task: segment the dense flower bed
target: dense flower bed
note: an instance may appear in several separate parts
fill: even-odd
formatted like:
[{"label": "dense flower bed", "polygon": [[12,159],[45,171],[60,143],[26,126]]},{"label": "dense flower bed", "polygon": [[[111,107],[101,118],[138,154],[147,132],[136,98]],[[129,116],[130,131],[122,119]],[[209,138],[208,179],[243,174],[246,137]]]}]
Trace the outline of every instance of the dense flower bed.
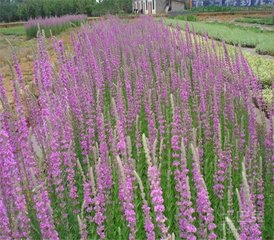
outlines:
[{"label": "dense flower bed", "polygon": [[30,38],[36,37],[38,32],[39,28],[44,31],[46,36],[50,36],[51,32],[54,35],[58,34],[70,27],[74,26],[78,26],[87,19],[87,15],[64,15],[66,16],[56,17],[51,17],[41,18],[43,17],[28,20],[25,24],[25,28],[27,36]]},{"label": "dense flower bed", "polygon": [[171,29],[152,19],[144,17],[128,23],[113,18],[95,23],[93,27],[83,26],[78,34],[71,37],[73,53],[65,53],[62,41],[53,40],[53,46],[58,56],[57,66],[53,67],[48,54],[43,45],[43,36],[38,37],[38,55],[34,62],[34,93],[24,83],[20,68],[14,56],[14,68],[17,76],[13,81],[15,106],[9,106],[4,87],[0,84],[0,94],[4,111],[0,112],[1,127],[0,134],[0,233],[1,239],[109,239],[234,239],[259,239],[271,237],[273,182],[273,128],[268,119],[261,115],[262,125],[257,125],[258,108],[262,108],[261,88],[241,52],[236,48],[234,56],[229,57],[225,47],[221,50],[207,36],[198,37],[187,30],[184,36],[179,29]]}]

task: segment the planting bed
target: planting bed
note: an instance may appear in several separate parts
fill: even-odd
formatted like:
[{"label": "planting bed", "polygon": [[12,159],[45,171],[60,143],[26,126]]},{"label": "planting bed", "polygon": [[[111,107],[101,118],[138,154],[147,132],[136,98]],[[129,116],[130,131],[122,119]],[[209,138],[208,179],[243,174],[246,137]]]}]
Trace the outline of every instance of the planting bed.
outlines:
[{"label": "planting bed", "polygon": [[80,26],[83,22],[87,20],[87,16],[85,15],[67,15],[65,16],[57,17],[41,18],[31,19],[24,24],[26,32],[26,34],[28,38],[32,38],[37,36],[37,32],[40,28],[44,35],[48,37],[52,35],[56,35],[73,26]]},{"label": "planting bed", "polygon": [[253,17],[271,17],[271,14],[269,13],[265,13],[261,12],[263,13],[257,13],[243,14],[239,13],[235,14],[227,14],[223,15],[221,14],[217,15],[215,14],[209,15],[211,14],[203,15],[198,15],[197,18],[200,21],[217,21],[230,22],[235,20],[238,19],[248,16]]},{"label": "planting bed", "polygon": [[[229,53],[225,45],[221,48],[206,36],[198,37],[186,29],[186,34],[182,34],[181,29],[172,29],[146,16],[127,23],[112,17],[95,23],[92,27],[88,25],[82,26],[78,33],[71,34],[71,51],[65,50],[63,41],[51,40],[56,58],[51,58],[43,37],[39,35],[37,41],[37,54],[33,60],[33,85],[30,89],[26,84],[17,56],[13,56],[14,76],[12,80],[14,104],[10,106],[0,77],[0,96],[3,109],[0,114],[0,239],[180,239],[273,239],[273,127],[269,117],[273,113],[262,102],[262,88],[242,53],[237,49]],[[266,107],[266,116],[262,111]]]},{"label": "planting bed", "polygon": [[[210,22],[191,22],[191,26],[193,26],[195,31],[199,34],[207,33],[209,37],[211,37],[217,40],[225,41],[226,43],[234,45],[240,45],[244,47],[251,47],[256,48],[257,53],[265,54],[274,55],[274,48],[272,43],[274,36],[274,31],[263,31],[257,28],[247,28],[230,24],[214,22],[208,23]],[[185,21],[173,19],[166,19],[165,22],[170,25],[179,26],[184,30],[186,28],[187,22]]]}]

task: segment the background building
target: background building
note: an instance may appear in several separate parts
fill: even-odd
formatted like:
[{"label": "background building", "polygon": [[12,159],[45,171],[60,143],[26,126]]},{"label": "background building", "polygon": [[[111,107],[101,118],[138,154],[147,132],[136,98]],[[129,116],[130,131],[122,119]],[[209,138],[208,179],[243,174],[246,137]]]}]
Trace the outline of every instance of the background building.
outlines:
[{"label": "background building", "polygon": [[179,11],[183,10],[186,2],[189,6],[195,7],[204,6],[244,6],[248,7],[249,6],[268,5],[272,5],[274,4],[274,0],[132,0],[133,2],[133,8],[134,12],[142,13],[147,14],[156,14],[168,12]]}]

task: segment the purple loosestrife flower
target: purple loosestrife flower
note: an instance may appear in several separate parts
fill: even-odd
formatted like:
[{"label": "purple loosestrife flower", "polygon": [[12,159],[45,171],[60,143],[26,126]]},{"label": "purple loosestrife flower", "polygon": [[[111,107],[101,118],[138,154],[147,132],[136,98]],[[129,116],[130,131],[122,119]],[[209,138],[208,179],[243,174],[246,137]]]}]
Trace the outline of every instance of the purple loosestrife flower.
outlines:
[{"label": "purple loosestrife flower", "polygon": [[169,236],[168,231],[168,230],[165,223],[166,219],[165,215],[164,214],[165,209],[164,204],[164,200],[162,194],[162,189],[160,183],[160,172],[156,165],[152,165],[152,164],[149,150],[147,140],[144,134],[143,135],[143,144],[146,154],[147,161],[148,163],[148,176],[150,184],[150,194],[154,208],[154,209],[156,220],[157,225],[160,230],[162,234],[162,238],[164,239],[168,237]]},{"label": "purple loosestrife flower", "polygon": [[151,94],[151,90],[150,90],[146,100],[145,108],[147,123],[148,121],[149,135],[149,146],[150,148],[153,146],[155,139],[156,141],[157,134],[157,130],[155,124],[155,116],[153,111],[151,107],[152,103]]},{"label": "purple loosestrife flower", "polygon": [[[88,214],[89,212],[89,215],[92,211],[94,202],[94,199],[92,199],[92,191],[91,187],[90,182],[86,181],[84,181],[83,186],[84,198],[84,202],[85,202],[84,206]],[[92,217],[89,217],[92,223]]]},{"label": "purple loosestrife flower", "polygon": [[155,240],[156,238],[155,239],[154,225],[151,218],[150,213],[150,208],[146,202],[145,202],[142,207],[144,216],[145,218],[145,228],[147,239],[148,240]]},{"label": "purple loosestrife flower", "polygon": [[[192,215],[194,213],[194,209],[190,206],[192,205],[190,198],[190,192],[188,182],[186,163],[185,149],[183,139],[180,147],[180,143],[181,137],[180,124],[180,115],[178,107],[175,107],[173,115],[172,137],[171,142],[172,152],[172,156],[174,160],[173,164],[175,167],[174,175],[175,175],[176,184],[175,188],[178,193],[178,197],[177,204],[179,208],[179,221],[181,233],[180,231],[180,237],[188,239],[196,239],[195,235],[196,229],[194,225],[192,224],[194,219]],[[173,98],[171,96],[172,102],[173,107],[174,105]]]},{"label": "purple loosestrife flower", "polygon": [[241,239],[245,240],[254,239],[262,239],[262,234],[259,226],[256,220],[255,211],[254,206],[252,202],[249,188],[246,175],[246,171],[244,161],[242,164],[242,178],[243,183],[241,188],[240,195],[238,192],[238,199],[240,207],[240,221],[241,231],[240,235]]},{"label": "purple loosestrife flower", "polygon": [[128,223],[128,226],[130,230],[129,239],[135,239],[136,229],[136,215],[134,207],[133,198],[133,180],[131,176],[130,177],[130,172],[125,168],[130,168],[127,166],[123,166],[121,160],[119,156],[117,156],[117,160],[120,172],[120,185],[119,196],[122,206],[125,217]]},{"label": "purple loosestrife flower", "polygon": [[2,108],[6,109],[6,110],[6,111],[1,112],[1,122],[2,128],[6,130],[9,134],[10,130],[10,125],[12,121],[9,120],[11,116],[11,112],[7,110],[7,108],[9,107],[8,99],[7,98],[6,91],[3,85],[3,79],[1,73],[0,75],[0,99]]},{"label": "purple loosestrife flower", "polygon": [[111,189],[112,185],[111,169],[107,161],[107,147],[105,127],[104,117],[101,111],[101,107],[98,102],[97,111],[97,119],[96,119],[98,135],[99,143],[100,162],[96,171],[100,169],[102,175],[100,177],[104,178],[101,180],[105,183],[102,186],[104,190]]},{"label": "purple loosestrife flower", "polygon": [[195,219],[193,216],[194,210],[192,207],[191,196],[189,184],[189,180],[187,175],[188,171],[186,164],[187,159],[186,158],[186,153],[184,144],[184,140],[182,138],[181,143],[181,169],[175,171],[176,183],[176,189],[179,194],[180,194],[179,199],[177,202],[177,204],[179,208],[179,222],[181,231],[180,236],[181,238],[192,239],[192,240],[196,239],[196,238],[195,234],[197,230],[193,223]]},{"label": "purple loosestrife flower", "polygon": [[24,26],[26,30],[34,28],[37,28],[38,25],[42,28],[58,26],[66,25],[70,26],[70,23],[82,22],[83,21],[88,17],[85,15],[63,15],[65,16],[58,17],[56,16],[52,17],[48,17],[44,18],[40,17],[32,19],[32,18],[27,21]]},{"label": "purple loosestrife flower", "polygon": [[198,230],[199,235],[203,239],[217,239],[217,235],[213,232],[216,227],[214,221],[213,208],[212,210],[211,205],[206,187],[203,177],[200,171],[198,150],[191,144],[192,151],[193,157],[193,174],[195,187],[198,194],[197,196],[196,209],[197,212],[199,217],[200,222],[200,226]]},{"label": "purple loosestrife flower", "polygon": [[95,204],[94,208],[95,212],[94,220],[97,225],[97,234],[99,235],[100,239],[105,239],[105,228],[104,223],[106,219],[105,213],[106,209],[106,188],[107,190],[109,184],[108,181],[108,177],[105,175],[107,174],[106,169],[106,164],[103,163],[101,159],[100,158],[95,167],[95,170],[97,182],[96,190],[97,188],[97,194],[95,198]]},{"label": "purple loosestrife flower", "polygon": [[[173,164],[176,166],[177,165],[179,165],[178,159],[180,162],[180,147],[181,133],[180,128],[181,122],[180,115],[178,107],[175,107],[173,115],[172,135],[171,141],[172,155],[172,156],[174,160]],[[172,97],[171,99],[173,99]],[[174,103],[173,104],[174,106]]]},{"label": "purple loosestrife flower", "polygon": [[[241,211],[241,239],[262,239],[261,229],[268,227],[261,220],[270,213],[264,211],[264,202],[269,196],[266,186],[273,170],[273,126],[266,130],[261,139],[261,131],[257,131],[256,112],[252,99],[258,99],[258,107],[262,110],[261,87],[240,51],[236,50],[232,58],[225,47],[220,48],[205,35],[201,38],[186,27],[186,33],[182,36],[180,28],[172,29],[149,18],[138,18],[129,24],[112,17],[95,23],[91,27],[83,26],[78,33],[71,34],[72,53],[68,54],[62,41],[52,39],[57,62],[54,66],[41,33],[37,38],[38,55],[34,62],[34,95],[25,84],[18,61],[13,55],[17,81],[14,85],[14,106],[9,106],[9,92],[7,96],[0,78],[0,95],[4,111],[0,113],[0,238],[9,239],[31,238],[32,226],[36,220],[40,225],[38,231],[43,239],[58,239],[57,228],[71,229],[70,210],[76,210],[81,238],[88,239],[89,231],[96,227],[98,238],[105,239],[109,231],[108,206],[117,197],[111,189],[118,181],[111,181],[118,171],[120,213],[129,228],[121,231],[122,236],[128,232],[130,240],[137,237],[138,220],[143,219],[146,238],[150,240],[175,238],[169,233],[169,229],[176,229],[176,234],[183,239],[217,239],[215,221],[213,213],[218,206],[211,204],[207,187],[212,187],[212,179],[209,175],[213,173],[213,192],[219,202],[225,205],[232,220],[235,206],[233,186],[239,184],[238,165],[245,156],[247,180],[243,182],[239,203]],[[165,205],[177,211],[177,224],[171,219],[167,220],[166,216],[171,217],[170,208],[165,209],[164,198],[171,191],[172,196],[176,195],[176,206]],[[64,23],[67,17],[41,20],[42,28]],[[161,183],[165,173],[174,175],[173,182],[162,188]],[[258,160],[262,152],[265,157],[266,172],[262,175]],[[78,177],[76,153],[84,167],[80,169],[83,178]],[[142,182],[137,173],[133,176],[136,169],[143,174],[144,167],[148,171]],[[136,197],[141,194],[142,206],[135,205]],[[148,165],[141,166],[144,149]],[[225,218],[231,230],[235,229],[232,221]],[[135,179],[139,183],[140,191],[135,193]],[[170,166],[170,159],[172,167],[166,171],[160,171],[161,167]],[[188,159],[191,141],[193,159]],[[191,197],[194,193],[196,198],[195,210]],[[143,182],[149,197],[149,204],[145,196]],[[170,123],[170,106],[173,111],[173,121]],[[191,135],[193,128],[198,132],[197,137]],[[80,213],[79,201],[84,202]],[[141,137],[145,131],[148,137],[143,136],[143,145]],[[117,165],[113,157],[120,158]],[[60,218],[65,227],[59,226]],[[195,189],[189,189],[193,181]],[[217,160],[211,158],[213,152]],[[192,166],[189,174],[189,162]],[[34,142],[40,149],[35,149]],[[234,236],[239,236],[234,230]]]},{"label": "purple loosestrife flower", "polygon": [[77,200],[78,196],[75,178],[76,157],[73,144],[73,131],[72,127],[68,121],[66,120],[68,119],[63,119],[63,125],[62,132],[63,134],[61,142],[61,157],[62,155],[64,165],[66,168],[65,173],[66,171],[66,179],[68,183],[69,195],[70,198],[74,200],[74,205],[78,204],[77,203],[76,198]]},{"label": "purple loosestrife flower", "polygon": [[229,150],[221,150],[217,165],[217,170],[215,174],[214,181],[214,187],[213,187],[215,195],[222,200],[224,196],[224,185],[227,178],[228,170],[230,166],[232,161],[231,159],[231,155]]},{"label": "purple loosestrife flower", "polygon": [[150,208],[146,200],[144,189],[144,187],[142,183],[141,179],[137,173],[138,172],[134,171],[135,178],[136,178],[140,188],[141,192],[142,199],[143,201],[143,205],[142,207],[143,213],[145,220],[145,226],[146,235],[148,240],[155,240],[156,238],[154,228],[155,228],[150,215]]},{"label": "purple loosestrife flower", "polygon": [[53,219],[52,210],[50,207],[50,202],[47,190],[43,183],[36,187],[39,189],[35,190],[38,192],[34,195],[34,200],[36,207],[37,217],[40,223],[40,226],[43,239],[48,239],[57,240],[59,239],[57,231],[56,232],[55,227]]},{"label": "purple loosestrife flower", "polygon": [[126,157],[127,153],[126,155],[126,141],[124,131],[124,130],[121,120],[120,122],[119,118],[116,126],[117,130],[117,146],[116,146],[118,154],[120,154],[124,157]]},{"label": "purple loosestrife flower", "polygon": [[28,217],[28,212],[26,203],[26,199],[23,193],[23,189],[21,188],[22,174],[21,164],[19,162],[15,157],[12,151],[12,148],[10,142],[10,138],[5,130],[1,129],[0,132],[0,160],[1,158],[0,164],[1,168],[0,173],[0,178],[2,189],[1,188],[2,193],[1,194],[4,201],[5,198],[6,204],[14,202],[15,209],[11,208],[10,214],[15,214],[12,218],[17,219],[18,223],[18,229],[13,229],[13,237],[16,238],[28,237],[29,230],[29,223],[30,221]]},{"label": "purple loosestrife flower", "polygon": [[87,240],[88,238],[87,228],[84,218],[83,220],[83,216],[81,219],[79,215],[77,215],[77,218],[80,230],[81,240]]},{"label": "purple loosestrife flower", "polygon": [[260,227],[262,227],[264,214],[264,187],[262,173],[262,158],[260,158],[259,169],[259,174],[257,182],[257,192],[258,192],[256,196],[257,216],[257,220]]},{"label": "purple loosestrife flower", "polygon": [[[81,229],[82,224],[84,224],[83,227],[85,227],[85,221],[86,221],[83,216],[84,216],[84,210],[87,212],[86,217],[89,221],[90,223],[94,222],[94,218],[93,213],[95,202],[96,192],[94,179],[93,168],[88,165],[89,167],[89,178],[87,178],[82,167],[80,162],[78,158],[77,162],[80,172],[82,176],[83,182],[83,202],[81,212],[81,218],[78,219],[78,221],[81,220],[79,223]],[[87,162],[89,163],[88,160],[87,158]]]},{"label": "purple loosestrife flower", "polygon": [[95,213],[94,220],[97,225],[97,234],[99,235],[100,239],[105,239],[105,232],[104,222],[106,218],[104,214],[105,210],[105,196],[100,192],[102,191],[98,191],[98,193],[96,197],[95,204]]},{"label": "purple loosestrife flower", "polygon": [[[20,171],[26,171],[26,176],[28,184],[28,188],[35,188],[36,186],[34,179],[36,179],[38,175],[38,170],[36,161],[32,146],[30,145],[29,136],[30,132],[27,126],[26,119],[24,116],[23,106],[20,98],[19,97],[18,91],[15,81],[14,83],[14,96],[16,104],[17,113],[20,114],[17,121],[18,135],[18,143],[20,147],[19,158],[23,157],[23,166],[21,166],[22,170]],[[33,200],[35,204],[37,213],[37,217],[39,221],[42,234],[45,238],[58,239],[58,235],[55,228],[52,215],[49,208],[50,204],[47,191],[44,188],[40,191],[36,191],[33,197]],[[26,231],[31,231],[27,227]],[[17,74],[20,75],[20,70]],[[44,183],[39,183],[42,185]],[[27,232],[25,234],[27,237]]]},{"label": "purple loosestrife flower", "polygon": [[157,226],[158,226],[162,233],[163,238],[165,238],[168,234],[168,230],[165,224],[166,218],[164,214],[165,207],[164,206],[164,200],[162,196],[162,189],[160,185],[160,172],[156,166],[149,166],[148,169],[148,175],[150,182],[150,186],[151,190],[150,194],[152,199],[152,202],[154,206],[154,210],[156,217]]},{"label": "purple loosestrife flower", "polygon": [[[62,171],[63,162],[61,156],[60,132],[59,117],[59,112],[57,112],[61,110],[52,106],[51,109],[50,120],[49,118],[50,125],[48,141],[49,141],[47,161],[48,165],[48,174],[49,178],[51,181],[51,186],[54,187],[55,193],[57,197],[60,204],[61,209],[64,210],[65,206],[64,186],[63,182]],[[51,114],[55,111],[55,115]]]},{"label": "purple loosestrife flower", "polygon": [[164,138],[164,137],[166,130],[166,122],[164,117],[163,114],[161,107],[160,99],[159,98],[156,102],[157,115],[156,113],[156,115],[158,119],[157,120],[158,124],[159,122],[159,128],[160,138]]},{"label": "purple loosestrife flower", "polygon": [[0,238],[2,239],[11,240],[11,233],[10,224],[9,222],[7,210],[5,206],[1,195],[3,194],[0,191]]}]

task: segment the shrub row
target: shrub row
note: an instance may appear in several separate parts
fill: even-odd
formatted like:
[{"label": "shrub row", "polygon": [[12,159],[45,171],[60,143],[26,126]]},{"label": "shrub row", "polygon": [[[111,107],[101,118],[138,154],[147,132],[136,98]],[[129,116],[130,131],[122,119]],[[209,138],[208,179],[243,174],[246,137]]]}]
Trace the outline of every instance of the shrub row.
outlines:
[{"label": "shrub row", "polygon": [[44,31],[45,35],[47,37],[51,35],[51,33],[54,35],[58,34],[68,28],[72,26],[78,26],[84,21],[87,19],[87,15],[66,15],[61,17],[57,17],[41,18],[31,19],[25,24],[25,28],[27,37],[31,38],[36,37],[37,33],[37,32],[39,28]]},{"label": "shrub row", "polygon": [[[217,40],[223,40],[227,43],[234,45],[240,45],[243,47],[249,47],[256,48],[256,51],[260,53],[272,55],[274,54],[274,50],[272,45],[274,33],[270,31],[263,31],[257,28],[245,27],[238,26],[231,24],[226,24],[215,22],[217,23],[195,22],[190,23],[192,24],[198,34],[202,34],[206,32],[210,38],[211,37]],[[186,21],[175,19],[167,19],[164,21],[168,24],[179,25],[184,31],[186,28]]]},{"label": "shrub row", "polygon": [[236,22],[248,23],[253,24],[257,24],[270,25],[274,25],[274,15],[273,13],[272,17],[246,17],[238,19],[236,19]]},{"label": "shrub row", "polygon": [[111,0],[105,0],[99,3],[95,0],[27,0],[23,2],[18,0],[11,2],[0,2],[0,22],[8,22],[22,20],[27,20],[31,18],[57,16],[69,15],[78,14],[85,14],[89,16],[98,16],[106,14],[118,14],[127,13],[131,12],[132,6],[131,0],[119,0],[115,1]]}]

